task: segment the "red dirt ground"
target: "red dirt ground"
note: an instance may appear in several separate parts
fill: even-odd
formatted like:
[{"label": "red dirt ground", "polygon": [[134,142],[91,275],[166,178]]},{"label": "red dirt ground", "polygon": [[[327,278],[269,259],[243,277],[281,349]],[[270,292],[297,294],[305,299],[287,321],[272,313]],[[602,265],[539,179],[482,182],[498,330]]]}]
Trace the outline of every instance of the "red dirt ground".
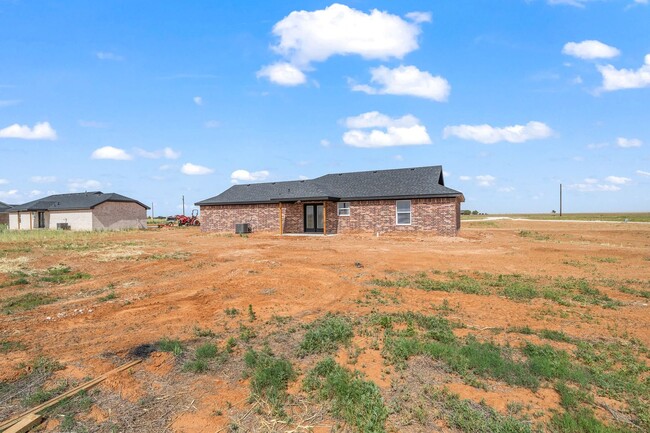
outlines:
[{"label": "red dirt ground", "polygon": [[[532,341],[537,337],[514,334],[490,335],[491,329],[521,326],[558,330],[583,339],[633,337],[650,346],[650,319],[648,300],[605,287],[600,290],[625,305],[613,310],[591,305],[565,308],[536,299],[525,304],[502,297],[436,292],[405,288],[394,291],[400,302],[381,305],[365,302],[370,280],[390,276],[392,271],[409,274],[430,270],[590,278],[650,281],[650,224],[615,224],[502,221],[463,223],[461,234],[455,238],[420,235],[387,235],[379,237],[364,234],[321,237],[281,237],[271,234],[252,234],[246,237],[202,233],[195,228],[116,233],[47,241],[0,242],[0,248],[30,247],[30,252],[9,252],[0,258],[3,269],[18,268],[31,272],[62,264],[92,276],[66,285],[42,285],[32,290],[59,297],[57,302],[26,311],[0,315],[0,339],[21,342],[25,348],[0,356],[0,380],[14,380],[23,372],[15,367],[43,354],[67,365],[56,377],[77,378],[98,375],[115,367],[133,347],[167,337],[194,342],[194,327],[213,330],[222,337],[237,332],[239,322],[246,323],[248,306],[253,305],[260,333],[273,316],[291,316],[293,326],[311,322],[331,311],[359,318],[378,308],[384,311],[416,311],[434,315],[444,299],[455,309],[449,318],[468,325],[462,332],[517,345],[517,338]],[[215,431],[227,425],[230,415],[239,409],[241,416],[250,410],[248,382],[227,380],[218,376],[194,376],[174,370],[174,357],[168,353],[157,353],[133,369],[143,375],[122,373],[101,384],[100,391],[118,393],[121,399],[135,403],[153,392],[143,378],[169,379],[170,375],[184,376],[185,405],[171,415],[170,431],[185,432]],[[496,384],[487,392],[455,380],[448,387],[465,399],[482,400],[503,413],[508,401],[522,401],[534,411],[558,407],[558,396],[551,388],[535,392]],[[369,348],[369,340],[356,336],[353,342],[361,351],[354,366],[386,390],[395,372],[383,363],[379,352]],[[33,289],[20,286],[0,289],[0,307],[5,300]],[[100,423],[111,417],[111,408],[94,406],[88,417]],[[317,431],[330,431],[333,420],[325,414]],[[347,367],[348,349],[340,349],[336,359]],[[223,312],[232,307],[242,314],[232,319]],[[538,233],[543,239],[520,235],[522,230]],[[308,358],[300,368],[303,375],[314,361]],[[9,280],[9,274],[0,273],[0,284]],[[552,343],[558,347],[571,350],[567,343]],[[114,291],[115,299],[99,300]],[[239,346],[234,356],[244,354]],[[70,248],[56,247],[71,242]]]}]

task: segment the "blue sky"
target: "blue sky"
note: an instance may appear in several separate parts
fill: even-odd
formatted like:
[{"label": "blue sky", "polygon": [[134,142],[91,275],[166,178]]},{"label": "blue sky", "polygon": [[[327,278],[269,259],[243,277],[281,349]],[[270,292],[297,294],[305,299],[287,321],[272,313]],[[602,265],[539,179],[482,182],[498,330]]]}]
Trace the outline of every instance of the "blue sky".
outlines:
[{"label": "blue sky", "polygon": [[0,202],[21,203],[52,193],[91,190],[117,192],[155,205],[156,214],[178,214],[182,195],[188,204],[216,195],[234,183],[312,178],[329,173],[442,164],[447,185],[466,194],[464,208],[490,212],[548,212],[558,208],[558,184],[564,184],[564,212],[649,211],[650,205],[650,6],[647,0],[352,1],[344,3],[312,1],[204,1],[200,2],[118,1],[0,1]]}]

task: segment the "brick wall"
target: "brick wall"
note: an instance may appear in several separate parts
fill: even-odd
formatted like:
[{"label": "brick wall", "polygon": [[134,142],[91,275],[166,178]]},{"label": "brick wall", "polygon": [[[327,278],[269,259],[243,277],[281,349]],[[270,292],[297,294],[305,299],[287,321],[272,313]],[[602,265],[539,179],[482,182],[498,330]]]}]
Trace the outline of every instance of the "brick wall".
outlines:
[{"label": "brick wall", "polygon": [[92,228],[96,230],[110,230],[131,229],[135,228],[140,229],[146,228],[147,214],[146,208],[134,202],[116,202],[108,201],[97,206],[93,209],[92,216]]},{"label": "brick wall", "polygon": [[[328,233],[411,231],[434,231],[441,235],[455,236],[460,226],[460,202],[454,198],[411,199],[411,225],[396,225],[396,200],[354,201],[350,202],[350,216],[337,216],[337,202],[327,202],[326,207],[326,228]],[[279,209],[277,204],[248,205],[201,206],[201,225],[203,231],[234,232],[236,223],[249,223],[253,231],[264,231],[279,232]],[[282,204],[282,215],[283,233],[302,233],[304,229],[304,206],[307,202],[290,204]]]},{"label": "brick wall", "polygon": [[411,225],[396,225],[396,200],[356,201],[350,202],[350,216],[339,216],[338,233],[353,232],[372,232],[411,231],[433,231],[442,235],[455,236],[459,227],[459,205],[455,198],[429,198],[425,199],[411,199]]}]

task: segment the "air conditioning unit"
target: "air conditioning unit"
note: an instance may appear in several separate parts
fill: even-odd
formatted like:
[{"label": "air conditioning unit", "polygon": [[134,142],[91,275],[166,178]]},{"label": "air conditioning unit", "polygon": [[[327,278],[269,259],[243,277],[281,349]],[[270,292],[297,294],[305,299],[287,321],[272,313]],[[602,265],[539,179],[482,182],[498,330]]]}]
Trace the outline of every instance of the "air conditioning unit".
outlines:
[{"label": "air conditioning unit", "polygon": [[240,234],[251,233],[251,229],[250,224],[246,223],[242,223],[240,224],[236,224],[236,228],[235,232],[236,234]]},{"label": "air conditioning unit", "polygon": [[70,230],[70,225],[67,223],[57,223],[57,230]]}]

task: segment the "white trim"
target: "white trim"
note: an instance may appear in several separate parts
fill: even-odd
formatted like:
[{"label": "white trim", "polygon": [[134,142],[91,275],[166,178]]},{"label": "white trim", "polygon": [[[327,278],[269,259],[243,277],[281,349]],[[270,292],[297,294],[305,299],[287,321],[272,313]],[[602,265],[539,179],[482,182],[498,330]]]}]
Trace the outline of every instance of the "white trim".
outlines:
[{"label": "white trim", "polygon": [[[395,201],[396,209],[396,225],[400,225],[405,226],[411,225],[412,221],[412,207],[411,200],[397,200]],[[409,206],[409,208],[408,212],[404,211],[399,211],[398,208],[398,202],[408,202]],[[402,214],[408,214],[409,216],[409,222],[407,223],[399,223],[399,215]]]},{"label": "white trim", "polygon": [[[340,216],[350,216],[351,211],[350,210],[350,202],[337,202],[337,215]],[[341,213],[342,210],[347,210],[347,214],[345,213]],[[347,207],[341,207],[341,205],[345,205],[343,204],[347,204]]]}]

